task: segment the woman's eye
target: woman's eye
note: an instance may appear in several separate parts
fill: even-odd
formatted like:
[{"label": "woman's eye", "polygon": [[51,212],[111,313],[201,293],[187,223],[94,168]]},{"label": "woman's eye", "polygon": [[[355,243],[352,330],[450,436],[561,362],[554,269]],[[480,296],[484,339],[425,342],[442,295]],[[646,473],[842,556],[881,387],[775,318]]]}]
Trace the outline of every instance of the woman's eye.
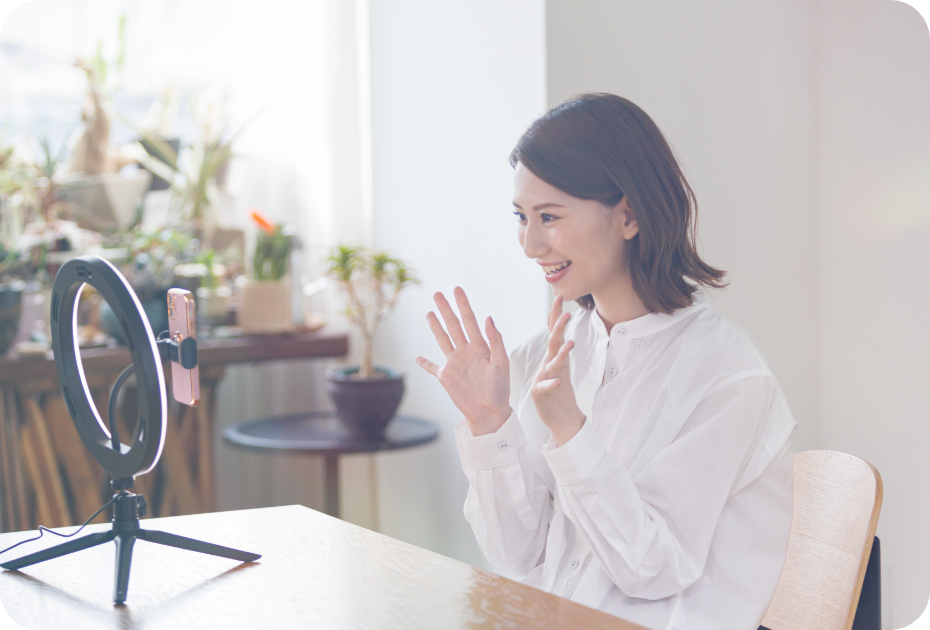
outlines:
[{"label": "woman's eye", "polygon": [[[552,215],[544,213],[540,213],[540,218],[543,223],[548,223],[553,221],[558,218]],[[517,211],[512,212],[518,219],[520,223],[526,222],[527,218],[524,213]]]}]

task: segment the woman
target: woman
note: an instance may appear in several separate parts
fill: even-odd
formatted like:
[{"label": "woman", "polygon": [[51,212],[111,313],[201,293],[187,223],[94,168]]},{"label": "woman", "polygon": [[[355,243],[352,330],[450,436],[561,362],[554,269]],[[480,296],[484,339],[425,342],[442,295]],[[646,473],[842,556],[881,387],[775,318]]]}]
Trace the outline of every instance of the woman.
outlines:
[{"label": "woman", "polygon": [[[465,418],[455,432],[469,485],[464,512],[488,561],[524,576],[523,582],[654,629],[752,630],[758,626],[773,595],[785,558],[792,513],[792,446],[796,425],[767,363],[746,333],[708,308],[701,286],[722,287],[724,273],[701,261],[694,244],[696,201],[662,133],[645,113],[628,100],[609,94],[588,94],[561,104],[533,123],[510,155],[515,171],[514,204],[520,245],[540,266],[556,295],[545,329],[507,357],[502,337],[489,316],[485,323],[486,342],[462,289],[454,289],[462,324],[440,292],[433,296],[447,329],[431,311],[426,317],[447,362],[441,367],[419,356],[416,363],[437,377]],[[561,312],[565,300],[574,300],[584,307],[571,314]]]}]

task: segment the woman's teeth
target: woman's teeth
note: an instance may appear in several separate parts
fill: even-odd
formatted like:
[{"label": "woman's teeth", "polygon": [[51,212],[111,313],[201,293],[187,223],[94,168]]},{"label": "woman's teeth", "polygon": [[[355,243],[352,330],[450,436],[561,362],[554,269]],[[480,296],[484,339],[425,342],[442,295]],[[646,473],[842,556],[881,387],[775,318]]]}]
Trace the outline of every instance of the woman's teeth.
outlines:
[{"label": "woman's teeth", "polygon": [[552,275],[557,272],[571,264],[571,262],[569,261],[560,265],[554,266],[543,266],[543,269],[546,275]]}]

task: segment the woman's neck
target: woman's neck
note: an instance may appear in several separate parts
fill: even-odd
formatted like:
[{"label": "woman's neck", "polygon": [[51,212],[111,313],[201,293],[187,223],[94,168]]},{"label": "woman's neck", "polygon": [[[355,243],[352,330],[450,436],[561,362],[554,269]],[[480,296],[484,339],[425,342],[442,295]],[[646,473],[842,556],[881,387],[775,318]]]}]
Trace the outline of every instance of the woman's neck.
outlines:
[{"label": "woman's neck", "polygon": [[633,287],[631,278],[627,275],[619,282],[592,295],[597,312],[606,327],[609,334],[614,325],[641,317],[649,313],[647,309]]}]

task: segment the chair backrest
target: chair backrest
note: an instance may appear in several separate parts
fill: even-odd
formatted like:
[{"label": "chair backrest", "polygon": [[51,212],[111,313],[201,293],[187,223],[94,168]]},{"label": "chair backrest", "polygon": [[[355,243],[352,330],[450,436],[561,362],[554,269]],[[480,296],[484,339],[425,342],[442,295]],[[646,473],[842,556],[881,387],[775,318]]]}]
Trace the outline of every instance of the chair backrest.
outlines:
[{"label": "chair backrest", "polygon": [[831,451],[807,451],[794,455],[794,512],[785,564],[773,599],[762,621],[763,627],[774,630],[851,630],[875,533],[882,501],[882,482],[878,472],[870,463],[848,454]]}]

